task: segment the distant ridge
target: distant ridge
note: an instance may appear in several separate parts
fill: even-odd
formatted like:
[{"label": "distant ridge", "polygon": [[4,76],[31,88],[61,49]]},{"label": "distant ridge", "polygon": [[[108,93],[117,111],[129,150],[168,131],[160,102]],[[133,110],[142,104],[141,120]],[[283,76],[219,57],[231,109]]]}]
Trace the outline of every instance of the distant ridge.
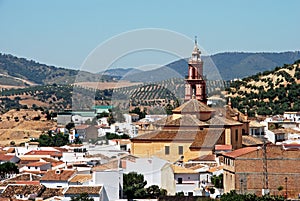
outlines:
[{"label": "distant ridge", "polygon": [[[91,82],[106,81],[115,81],[121,79],[136,82],[142,82],[146,83],[153,82],[157,82],[168,79],[177,78],[184,78],[187,74],[187,59],[182,59],[178,60],[156,69],[147,71],[143,71],[133,68],[125,68],[109,69],[104,72],[98,73],[93,73],[70,69],[51,66],[11,55],[0,53],[0,71],[2,75],[0,78],[0,85],[6,85],[25,86],[32,85],[27,83],[43,85],[46,84],[72,84],[76,79],[76,82],[85,81]],[[208,80],[232,80],[235,78],[243,78],[261,72],[274,69],[276,67],[292,63],[300,58],[300,51],[296,51],[292,52],[270,53],[255,53],[233,52],[220,53],[210,56],[203,56],[202,58],[204,62],[204,73]]]},{"label": "distant ridge", "polygon": [[[208,79],[215,80],[232,80],[236,78],[243,78],[257,73],[262,71],[271,70],[278,66],[292,63],[300,58],[300,51],[296,51],[292,52],[270,53],[255,53],[233,52],[220,53],[210,56],[203,56],[202,58],[204,62],[204,73]],[[152,82],[161,81],[165,79],[169,79],[175,77],[185,77],[187,74],[187,59],[181,59],[164,66],[156,69],[135,74],[135,76],[125,77],[122,79],[133,81],[143,82],[147,82],[152,81]]]}]

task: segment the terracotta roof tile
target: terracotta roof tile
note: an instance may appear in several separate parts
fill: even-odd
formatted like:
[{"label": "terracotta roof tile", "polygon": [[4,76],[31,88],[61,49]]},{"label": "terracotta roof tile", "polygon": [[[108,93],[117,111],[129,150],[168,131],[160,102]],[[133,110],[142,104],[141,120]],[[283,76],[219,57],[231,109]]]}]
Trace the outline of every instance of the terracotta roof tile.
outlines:
[{"label": "terracotta roof tile", "polygon": [[252,152],[257,150],[257,147],[246,147],[244,148],[238,149],[231,152],[225,153],[222,155],[233,158],[237,158],[238,157]]},{"label": "terracotta roof tile", "polygon": [[249,126],[251,128],[262,128],[267,126],[263,125],[256,121],[250,121]]},{"label": "terracotta roof tile", "polygon": [[29,152],[24,155],[49,155],[53,157],[62,157],[62,153],[59,151],[54,151],[38,150],[33,150]]},{"label": "terracotta roof tile", "polygon": [[90,127],[90,125],[82,124],[80,125],[75,126],[75,129],[85,129],[89,127]]},{"label": "terracotta roof tile", "polygon": [[238,121],[232,120],[234,119],[229,119],[224,116],[214,115],[212,118],[205,122],[208,124],[213,126],[217,126],[230,125],[228,126],[237,125],[242,125],[242,123]]},{"label": "terracotta roof tile", "polygon": [[118,160],[112,160],[107,163],[95,166],[91,169],[94,171],[102,171],[112,169],[117,169],[121,167],[121,163],[120,165],[121,162]]},{"label": "terracotta roof tile", "polygon": [[30,167],[28,166],[33,167],[38,167],[42,166],[46,164],[51,164],[47,162],[32,162],[34,163],[28,163],[26,166]]},{"label": "terracotta roof tile", "polygon": [[191,144],[190,148],[213,148],[220,137],[224,130],[223,128],[206,128],[202,130],[169,130],[153,131],[136,137],[131,139],[132,142],[141,141],[180,141],[191,142]]},{"label": "terracotta roof tile", "polygon": [[215,145],[215,151],[231,151],[232,149],[232,145]]},{"label": "terracotta roof tile", "polygon": [[42,194],[39,196],[42,197],[44,199],[45,199],[56,196],[63,196],[63,190],[65,189],[61,188],[46,188]]},{"label": "terracotta roof tile", "polygon": [[76,172],[75,170],[48,170],[41,179],[41,181],[68,181],[73,177]]},{"label": "terracotta roof tile", "polygon": [[2,193],[2,196],[5,197],[11,197],[11,198],[18,194],[23,194],[21,195],[27,196],[31,194],[35,194],[37,195],[41,194],[41,193],[45,187],[42,185],[18,185],[12,184],[14,185],[8,185],[4,190]]},{"label": "terracotta roof tile", "polygon": [[174,119],[174,116],[172,115],[166,117],[159,120],[155,122],[154,121],[154,125],[159,126],[178,126],[195,127],[204,126],[209,125],[204,122],[203,122],[198,119],[193,115],[187,114],[186,114]]},{"label": "terracotta roof tile", "polygon": [[215,155],[209,154],[210,155],[206,155],[198,157],[194,159],[189,160],[191,161],[209,161],[216,162],[215,157]]},{"label": "terracotta roof tile", "polygon": [[208,112],[214,112],[214,109],[211,108],[205,104],[195,99],[192,99],[184,103],[180,106],[174,109],[173,112],[174,113],[191,113]]},{"label": "terracotta roof tile", "polygon": [[74,182],[78,182],[82,183],[88,181],[92,179],[92,175],[90,174],[78,174],[74,176],[69,182],[76,183]]},{"label": "terracotta roof tile", "polygon": [[208,171],[208,172],[213,173],[217,171],[219,171],[223,169],[223,166],[217,166],[210,168]]},{"label": "terracotta roof tile", "polygon": [[0,161],[9,161],[16,156],[14,155],[0,154]]},{"label": "terracotta roof tile", "polygon": [[254,146],[263,145],[263,140],[261,138],[250,136],[242,136],[242,144],[245,146]]},{"label": "terracotta roof tile", "polygon": [[171,165],[172,169],[173,169],[174,173],[181,174],[196,174],[197,172],[195,170],[188,168],[183,167],[176,165]]},{"label": "terracotta roof tile", "polygon": [[79,185],[81,186],[69,186],[65,193],[63,194],[72,195],[77,195],[81,193],[88,193],[90,195],[99,195],[102,189],[102,186],[85,186]]}]

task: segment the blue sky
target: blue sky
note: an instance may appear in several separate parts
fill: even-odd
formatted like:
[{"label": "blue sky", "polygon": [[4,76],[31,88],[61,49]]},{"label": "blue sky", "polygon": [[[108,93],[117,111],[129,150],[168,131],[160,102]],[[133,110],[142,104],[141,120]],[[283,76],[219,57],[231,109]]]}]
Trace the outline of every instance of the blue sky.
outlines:
[{"label": "blue sky", "polygon": [[[94,49],[101,44],[115,36],[132,30],[150,28],[155,28],[168,30],[182,34],[191,39],[197,34],[200,47],[208,54],[213,54],[221,52],[241,51],[250,52],[275,52],[300,50],[299,28],[299,15],[300,1],[296,0],[226,0],[197,0],[193,1],[159,0],[144,1],[136,0],[113,0],[109,1],[93,0],[86,1],[66,0],[53,0],[49,1],[31,0],[0,0],[0,53],[7,53],[48,64],[62,67],[79,68]],[[127,62],[121,62],[117,65],[136,65],[131,57]],[[153,61],[154,64],[167,61],[160,58],[165,56],[156,56],[159,61]],[[139,60],[144,59],[139,54]],[[149,59],[156,60],[151,57]]]}]

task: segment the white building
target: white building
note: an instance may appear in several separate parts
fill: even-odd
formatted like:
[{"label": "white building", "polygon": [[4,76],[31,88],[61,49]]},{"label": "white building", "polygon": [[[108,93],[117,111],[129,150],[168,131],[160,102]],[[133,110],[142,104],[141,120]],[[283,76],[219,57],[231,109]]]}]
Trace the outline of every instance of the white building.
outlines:
[{"label": "white building", "polygon": [[174,175],[172,170],[171,165],[168,161],[155,157],[150,157],[152,158],[137,158],[134,160],[126,160],[122,161],[122,166],[124,169],[124,173],[136,172],[143,175],[144,179],[147,183],[146,188],[152,185],[156,185],[162,188],[167,190],[169,194],[175,194]]},{"label": "white building", "polygon": [[286,119],[289,120],[293,122],[297,122],[300,121],[300,112],[284,112],[283,116],[285,120]]}]

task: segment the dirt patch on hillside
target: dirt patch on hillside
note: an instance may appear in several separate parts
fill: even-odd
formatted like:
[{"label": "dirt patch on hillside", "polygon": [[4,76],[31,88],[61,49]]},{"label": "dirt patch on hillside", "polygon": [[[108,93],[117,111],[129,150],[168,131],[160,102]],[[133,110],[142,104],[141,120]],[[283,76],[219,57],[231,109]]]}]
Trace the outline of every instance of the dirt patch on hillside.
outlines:
[{"label": "dirt patch on hillside", "polygon": [[[39,111],[29,110],[22,110],[18,111],[14,110],[11,110],[1,116],[0,129],[0,145],[2,146],[9,145],[13,140],[17,145],[23,142],[26,142],[30,140],[30,138],[37,138],[43,133],[56,126],[56,122],[51,121],[47,121],[43,114]],[[38,120],[33,120],[37,117],[41,118]]]}]

